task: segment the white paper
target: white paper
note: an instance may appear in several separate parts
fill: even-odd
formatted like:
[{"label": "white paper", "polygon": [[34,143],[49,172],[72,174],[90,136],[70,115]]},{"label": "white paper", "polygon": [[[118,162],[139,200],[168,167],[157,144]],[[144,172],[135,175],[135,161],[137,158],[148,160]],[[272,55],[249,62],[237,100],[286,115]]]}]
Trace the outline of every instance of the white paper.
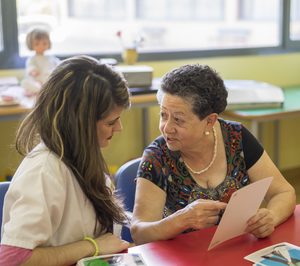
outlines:
[{"label": "white paper", "polygon": [[5,86],[18,85],[19,83],[17,78],[15,77],[0,77],[0,86]]},{"label": "white paper", "polygon": [[227,100],[228,104],[236,104],[257,103],[284,103],[284,94],[282,88],[273,85],[268,83],[251,80],[225,80],[224,82],[226,87],[228,90],[228,96]]},{"label": "white paper", "polygon": [[224,212],[223,216],[210,244],[208,250],[213,248],[225,241],[240,235],[244,234],[247,225],[247,221],[255,214],[260,206],[269,187],[272,181],[273,177],[268,177],[248,185],[240,189],[233,193]]}]

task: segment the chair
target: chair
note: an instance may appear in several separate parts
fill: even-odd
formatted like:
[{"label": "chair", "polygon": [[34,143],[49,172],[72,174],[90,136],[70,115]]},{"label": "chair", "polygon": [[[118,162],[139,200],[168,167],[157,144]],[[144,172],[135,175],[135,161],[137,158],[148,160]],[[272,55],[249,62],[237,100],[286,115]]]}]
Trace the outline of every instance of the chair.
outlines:
[{"label": "chair", "polygon": [[[141,158],[137,158],[127,162],[119,168],[115,175],[116,187],[116,194],[122,199],[123,199],[125,210],[131,213],[132,213],[134,205],[135,195],[135,191],[136,187],[135,180],[137,174],[137,170],[141,160]],[[121,235],[122,239],[127,240],[125,241],[133,242],[132,238],[131,237],[130,230],[129,228],[124,226],[121,231]]]},{"label": "chair", "polygon": [[11,182],[0,182],[0,228],[1,230],[2,222],[2,218],[3,208],[4,198],[7,191],[9,187],[10,183]]}]

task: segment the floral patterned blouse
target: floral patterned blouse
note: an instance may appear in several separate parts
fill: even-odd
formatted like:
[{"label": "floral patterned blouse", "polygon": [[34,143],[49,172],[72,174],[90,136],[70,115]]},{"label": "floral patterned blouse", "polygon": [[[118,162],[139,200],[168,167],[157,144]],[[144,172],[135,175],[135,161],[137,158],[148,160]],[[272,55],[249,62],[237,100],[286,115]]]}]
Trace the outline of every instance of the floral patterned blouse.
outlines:
[{"label": "floral patterned blouse", "polygon": [[225,145],[225,149],[227,161],[227,172],[224,181],[214,188],[203,188],[197,184],[189,172],[181,158],[179,151],[170,151],[162,135],[152,142],[145,150],[136,176],[148,179],[156,185],[166,192],[167,196],[164,211],[164,217],[165,217],[183,208],[190,203],[198,199],[207,199],[228,202],[233,192],[250,183],[249,177],[247,171],[261,156],[263,152],[263,148],[250,132],[239,123],[231,121],[219,120]]}]

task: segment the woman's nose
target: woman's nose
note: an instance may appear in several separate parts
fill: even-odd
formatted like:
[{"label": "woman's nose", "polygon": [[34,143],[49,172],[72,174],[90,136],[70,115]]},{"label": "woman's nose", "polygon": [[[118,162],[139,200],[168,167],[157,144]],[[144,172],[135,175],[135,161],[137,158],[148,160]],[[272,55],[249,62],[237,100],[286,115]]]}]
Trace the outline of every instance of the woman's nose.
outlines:
[{"label": "woman's nose", "polygon": [[164,125],[164,131],[167,133],[172,133],[174,132],[174,128],[173,124],[171,120],[167,120]]},{"label": "woman's nose", "polygon": [[123,128],[121,120],[119,119],[116,123],[114,127],[114,131],[122,131]]}]

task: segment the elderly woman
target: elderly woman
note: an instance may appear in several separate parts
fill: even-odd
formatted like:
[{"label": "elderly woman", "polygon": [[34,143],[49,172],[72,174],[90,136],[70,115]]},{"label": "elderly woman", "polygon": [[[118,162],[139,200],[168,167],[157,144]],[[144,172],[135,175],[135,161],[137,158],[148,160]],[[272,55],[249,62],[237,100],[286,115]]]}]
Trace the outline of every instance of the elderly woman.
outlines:
[{"label": "elderly woman", "polygon": [[293,188],[284,178],[261,145],[249,131],[241,123],[222,120],[218,115],[225,110],[227,103],[227,92],[223,81],[217,73],[209,67],[196,64],[183,66],[173,70],[164,76],[158,96],[160,107],[160,130],[162,135],[155,140],[145,149],[138,172],[136,196],[132,225],[132,236],[137,244],[158,240],[169,239],[183,232],[200,229],[212,226],[218,223],[220,216],[233,192],[251,183],[269,176],[274,176],[273,180],[265,198],[266,202],[265,207],[260,209],[248,222],[246,231],[260,238],[266,237],[272,233],[277,225],[286,220],[293,212],[295,205],[295,192]]}]

